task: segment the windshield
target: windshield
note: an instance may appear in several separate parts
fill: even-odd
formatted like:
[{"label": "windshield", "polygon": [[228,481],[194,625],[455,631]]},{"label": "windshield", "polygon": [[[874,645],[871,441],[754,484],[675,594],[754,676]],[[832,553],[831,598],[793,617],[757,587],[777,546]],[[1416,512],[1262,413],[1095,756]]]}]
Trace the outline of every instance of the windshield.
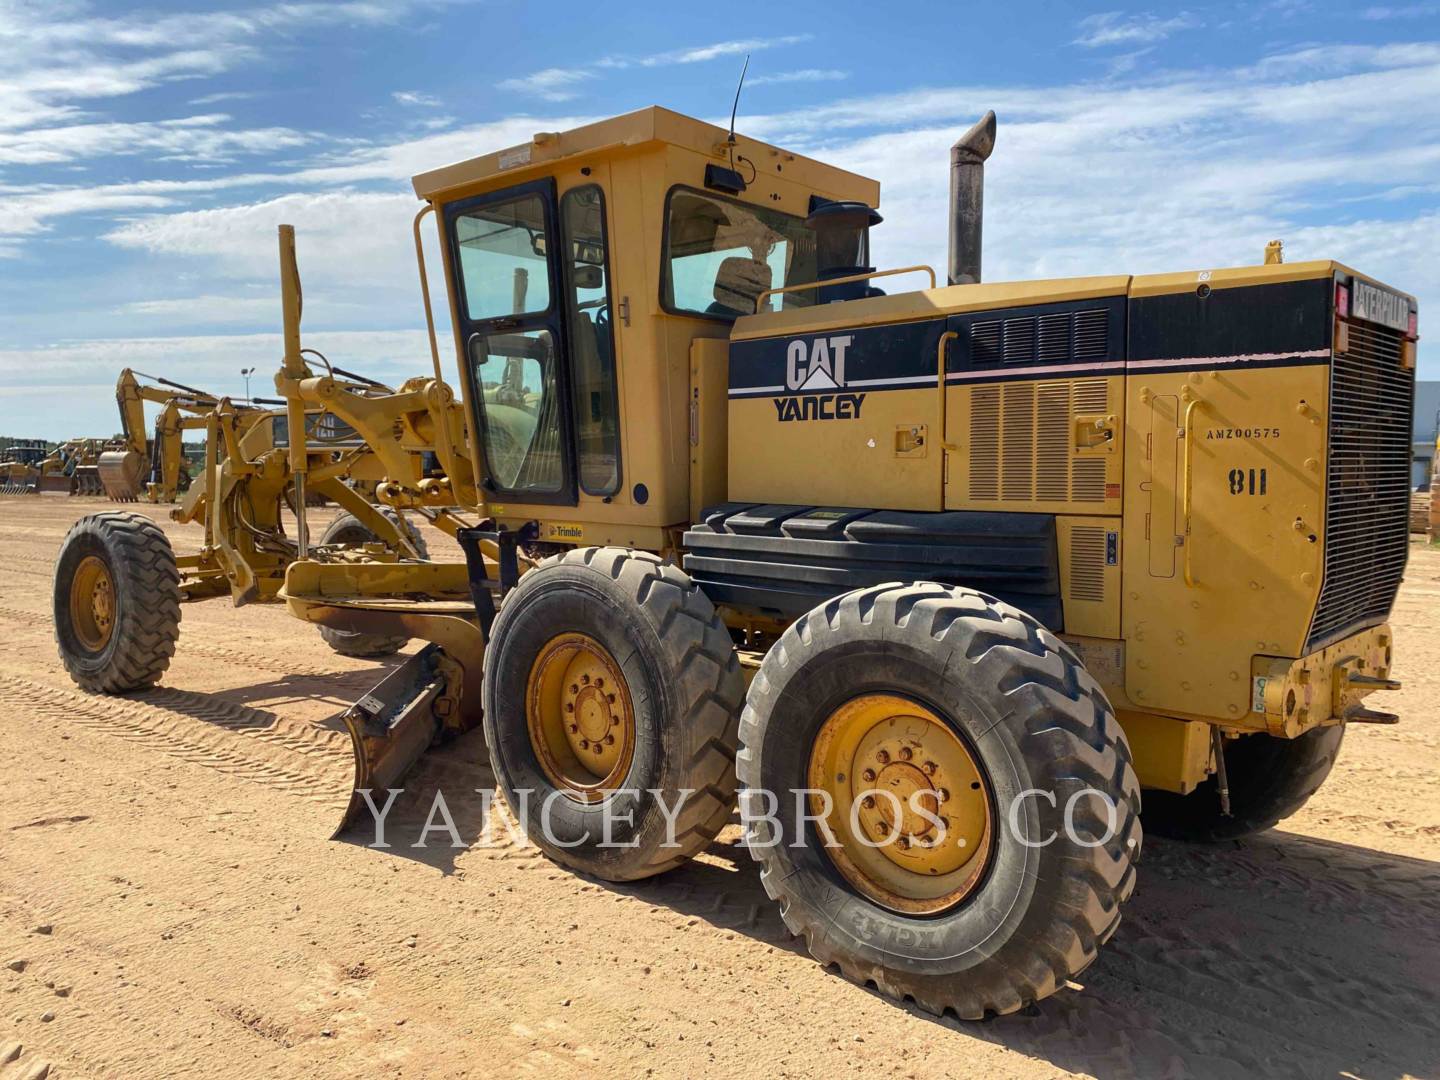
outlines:
[{"label": "windshield", "polygon": [[[771,210],[684,189],[675,189],[670,195],[664,273],[664,297],[668,310],[732,319],[743,314],[754,314],[759,295],[767,289],[812,282],[816,279],[815,236],[802,219]],[[762,310],[811,305],[812,293],[808,290],[768,297]]]}]

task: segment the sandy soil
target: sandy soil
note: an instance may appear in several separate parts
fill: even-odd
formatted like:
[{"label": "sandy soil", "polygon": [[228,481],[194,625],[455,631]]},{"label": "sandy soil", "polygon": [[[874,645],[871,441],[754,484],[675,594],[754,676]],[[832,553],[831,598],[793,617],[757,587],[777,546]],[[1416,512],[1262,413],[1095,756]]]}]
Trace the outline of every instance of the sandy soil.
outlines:
[{"label": "sandy soil", "polygon": [[[1148,840],[1138,889],[1117,936],[1075,988],[1022,1015],[981,1024],[934,1019],[857,987],[813,962],[786,934],[732,828],[693,865],[640,885],[614,886],[573,877],[516,843],[454,852],[441,837],[412,848],[434,787],[443,784],[463,837],[478,837],[489,772],[468,740],[426,759],[391,822],[389,851],[326,839],[349,784],[348,744],[336,717],[383,674],[384,665],[341,658],[278,607],[231,608],[224,600],[186,608],[178,655],[161,688],[119,699],[77,693],[57,662],[48,613],[53,555],[72,520],[111,504],[75,497],[0,497],[0,746],[6,770],[0,805],[0,965],[0,1076],[126,1077],[638,1075],[1165,1076],[1440,1076],[1440,798],[1434,781],[1440,762],[1440,552],[1416,546],[1396,616],[1399,691],[1384,700],[1405,722],[1352,730],[1330,782],[1303,812],[1262,838],[1212,849]],[[161,509],[141,508],[165,524],[180,551],[196,549],[198,529],[170,525]],[[432,552],[454,549],[431,530]]]}]

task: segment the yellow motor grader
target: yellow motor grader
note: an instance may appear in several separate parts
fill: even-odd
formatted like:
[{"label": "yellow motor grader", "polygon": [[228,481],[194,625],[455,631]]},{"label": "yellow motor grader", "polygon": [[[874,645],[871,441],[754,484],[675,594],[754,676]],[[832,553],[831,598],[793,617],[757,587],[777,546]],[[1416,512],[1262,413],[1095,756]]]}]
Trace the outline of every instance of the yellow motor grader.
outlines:
[{"label": "yellow motor grader", "polygon": [[[156,682],[173,652],[181,601],[230,594],[237,601],[282,600],[296,616],[340,632],[429,642],[350,711],[358,791],[399,785],[407,766],[441,734],[480,724],[500,789],[540,849],[567,867],[616,882],[660,873],[704,850],[729,818],[740,786],[747,844],[788,925],[819,959],[933,1012],[1009,1013],[1072,978],[1117,929],[1140,851],[1141,788],[1151,830],[1198,841],[1242,837],[1294,813],[1330,771],[1347,724],[1396,719],[1364,705],[1374,691],[1391,689],[1392,637],[1385,623],[1406,565],[1409,445],[1417,335],[1414,298],[1334,261],[1284,263],[1277,244],[1261,265],[1151,275],[982,283],[979,267],[983,170],[996,138],[990,113],[952,148],[949,283],[924,266],[878,271],[869,263],[880,185],[865,177],[656,107],[533,140],[414,178],[423,207],[414,222],[435,376],[385,394],[340,376],[302,343],[292,233],[281,227],[285,412],[239,436],[224,405],[214,411],[206,470],[181,519],[203,521],[206,551],[177,560],[150,521],[129,514],[80,521],[61,549],[54,613],[62,658],[83,687],[122,692]],[[377,499],[428,516],[460,541],[464,564],[418,559],[399,522],[364,504],[340,482],[344,454],[326,453],[317,418],[348,424],[379,460]],[[448,392],[428,303],[421,226],[433,214],[452,322],[460,401]],[[321,487],[365,523],[380,541],[365,546],[312,543],[304,492]],[[892,274],[929,274],[917,291],[886,294]]]}]

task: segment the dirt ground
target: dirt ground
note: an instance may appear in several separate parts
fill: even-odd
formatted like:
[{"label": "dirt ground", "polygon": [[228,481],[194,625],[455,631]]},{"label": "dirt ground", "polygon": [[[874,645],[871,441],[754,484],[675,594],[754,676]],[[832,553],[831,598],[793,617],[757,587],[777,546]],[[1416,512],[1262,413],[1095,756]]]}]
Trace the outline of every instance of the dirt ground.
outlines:
[{"label": "dirt ground", "polygon": [[[387,851],[327,838],[350,781],[349,747],[337,717],[384,673],[384,664],[340,658],[279,607],[232,608],[226,600],[186,607],[178,654],[160,689],[119,698],[90,697],[71,686],[57,659],[49,620],[52,557],[73,519],[113,506],[94,498],[0,497],[0,749],[6,769],[0,804],[0,1030],[0,1076],[125,1077],[640,1075],[1144,1076],[1440,1076],[1440,624],[1440,551],[1415,545],[1395,618],[1399,691],[1383,698],[1404,722],[1351,730],[1332,779],[1301,813],[1267,836],[1221,847],[1188,847],[1148,837],[1138,887],[1118,934],[1081,981],[1025,1014],[984,1023],[937,1020],[858,987],[816,964],[788,936],[732,826],[699,861],[644,884],[617,886],[574,877],[513,841],[455,851],[441,833],[413,848],[435,786],[443,786],[463,838],[479,837],[490,774],[470,738],[425,759],[391,817]],[[170,524],[162,508],[144,507],[186,552],[198,548],[198,529]],[[428,529],[434,555],[459,557],[452,543]]]}]

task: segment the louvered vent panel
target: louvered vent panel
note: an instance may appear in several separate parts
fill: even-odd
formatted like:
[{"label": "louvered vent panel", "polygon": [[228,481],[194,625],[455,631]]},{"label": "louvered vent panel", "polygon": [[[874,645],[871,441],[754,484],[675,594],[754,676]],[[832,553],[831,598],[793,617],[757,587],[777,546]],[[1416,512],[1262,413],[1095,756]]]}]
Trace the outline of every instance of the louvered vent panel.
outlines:
[{"label": "louvered vent panel", "polygon": [[969,498],[979,501],[1024,502],[1104,502],[1107,458],[1074,455],[1074,417],[1109,413],[1108,384],[1103,378],[1086,380],[1024,383],[977,387],[972,390],[970,424]]},{"label": "louvered vent panel", "polygon": [[1041,383],[1037,391],[1036,498],[1045,501],[1065,501],[1068,497],[1071,448],[1071,431],[1070,386],[1065,383]]},{"label": "louvered vent panel", "polygon": [[1093,457],[1091,458],[1078,458],[1073,461],[1073,470],[1071,500],[1077,502],[1103,502],[1105,498],[1106,472],[1106,462],[1104,458]]},{"label": "louvered vent panel", "polygon": [[1056,363],[1068,360],[1071,354],[1071,316],[1067,313],[1041,316],[1038,321],[1038,353],[1037,358],[1040,363]]},{"label": "louvered vent panel", "polygon": [[1029,363],[1034,361],[1037,330],[1037,320],[1033,317],[1005,320],[1004,327],[1003,361],[1007,364]]},{"label": "louvered vent panel", "polygon": [[1075,600],[1103,602],[1105,598],[1106,537],[1104,528],[1096,526],[1077,526],[1071,529],[1069,571],[1070,597]]},{"label": "louvered vent panel", "polygon": [[968,328],[971,365],[980,368],[997,365],[1050,364],[1107,359],[1109,340],[1109,313],[1106,308],[974,322]]},{"label": "louvered vent panel", "polygon": [[999,321],[976,322],[969,326],[972,362],[977,366],[983,367],[1000,363],[1002,354],[1002,325]]},{"label": "louvered vent panel", "polygon": [[999,496],[1000,391],[997,386],[974,388],[971,401],[970,448],[970,498],[977,500],[996,500]]},{"label": "louvered vent panel", "polygon": [[1072,358],[1076,360],[1106,360],[1108,349],[1108,314],[1103,308],[1074,313],[1074,341]]},{"label": "louvered vent panel", "polygon": [[1033,383],[1008,384],[1003,388],[1001,444],[1001,498],[1006,501],[1029,501],[1033,499],[1034,475],[1035,387]]},{"label": "louvered vent panel", "polygon": [[1074,395],[1074,411],[1076,415],[1109,412],[1108,383],[1102,379],[1077,381],[1072,384]]}]

